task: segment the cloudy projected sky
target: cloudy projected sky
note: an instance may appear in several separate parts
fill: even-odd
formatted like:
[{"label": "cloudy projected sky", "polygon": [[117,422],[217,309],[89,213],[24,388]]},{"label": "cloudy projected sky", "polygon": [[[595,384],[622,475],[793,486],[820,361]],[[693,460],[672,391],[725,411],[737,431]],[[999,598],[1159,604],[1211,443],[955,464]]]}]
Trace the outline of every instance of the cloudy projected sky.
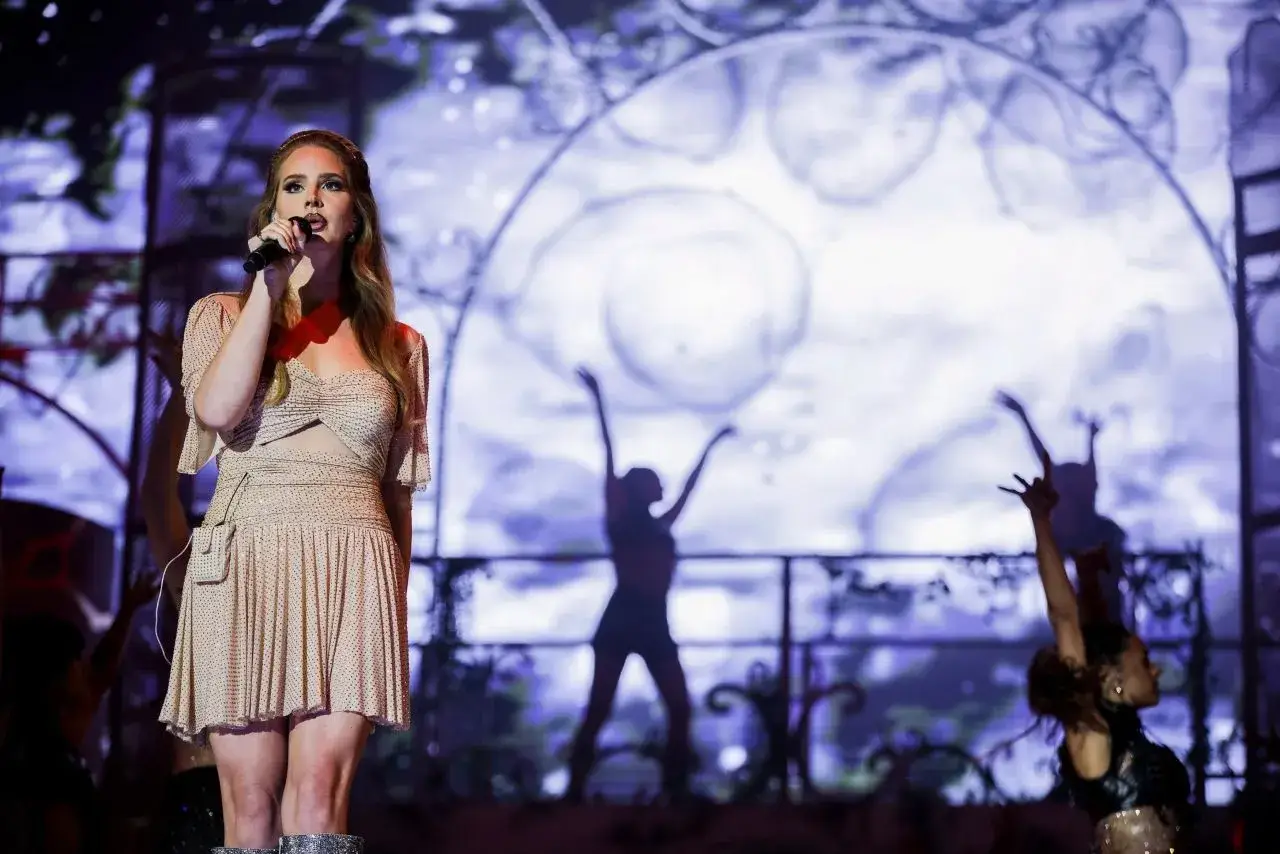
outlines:
[{"label": "cloudy projected sky", "polygon": [[[710,433],[734,423],[739,435],[719,446],[677,532],[686,553],[1016,552],[1030,545],[1025,514],[993,485],[1034,465],[1021,427],[992,400],[1001,388],[1018,396],[1059,459],[1083,459],[1086,436],[1075,411],[1101,415],[1099,506],[1141,549],[1201,540],[1226,568],[1214,583],[1212,611],[1224,634],[1234,631],[1236,467],[1234,337],[1219,245],[1229,226],[1226,63],[1252,13],[1229,3],[1059,2],[923,0],[899,5],[820,3],[800,32],[756,38],[730,32],[732,2],[628,6],[638,19],[668,22],[639,52],[529,12],[499,35],[523,84],[486,86],[469,52],[446,39],[417,81],[374,109],[363,141],[392,247],[401,315],[431,342],[438,483],[415,506],[419,554],[534,555],[602,551],[599,431],[573,368],[590,364],[608,396],[620,465],[652,464],[673,495]],[[828,650],[828,671],[859,677],[876,697],[853,730],[822,723],[814,769],[825,782],[857,782],[846,761],[872,733],[925,711],[980,753],[1027,725],[1017,683],[1029,652]],[[106,222],[55,198],[79,168],[58,140],[0,141],[4,186],[0,252],[141,248],[147,122],[136,113],[121,120],[124,149]],[[0,387],[0,431],[8,496],[55,505],[117,528],[125,486],[104,455],[67,422],[9,387]],[[476,581],[464,624],[472,641],[588,639],[612,585],[605,564],[521,561]],[[704,642],[775,637],[779,599],[776,561],[685,561],[672,608],[677,639]],[[990,622],[987,593],[956,578],[948,602],[846,611],[835,622],[842,633],[929,637],[956,633],[1014,639],[1042,630],[1042,604],[1030,588]],[[32,357],[24,378],[90,424],[122,458],[127,453],[134,364],[129,358],[70,371],[67,356]],[[585,647],[535,655],[539,701],[528,723],[560,741],[591,674]],[[722,679],[738,679],[768,651],[705,647],[684,652],[695,696]],[[816,565],[798,563],[797,627],[806,638],[827,632],[825,576]],[[638,661],[625,671],[614,740],[646,729],[652,691]],[[709,765],[732,762],[746,718],[700,721],[699,746]],[[1043,792],[1046,772],[1026,767],[1049,750],[1036,740],[996,768],[1010,792]],[[218,155],[225,117],[186,130],[185,152],[195,172]],[[938,565],[869,563],[871,581],[933,578]],[[9,297],[38,280],[43,261],[11,259],[4,270]],[[425,13],[376,23],[393,40],[444,20]],[[33,316],[5,317],[4,337],[42,335]],[[1166,737],[1186,746],[1184,707],[1172,702]],[[1214,734],[1225,735],[1232,706],[1223,697]],[[778,4],[751,3],[765,25]],[[581,57],[592,58],[595,80],[583,77]],[[708,42],[722,48],[681,63]]]}]

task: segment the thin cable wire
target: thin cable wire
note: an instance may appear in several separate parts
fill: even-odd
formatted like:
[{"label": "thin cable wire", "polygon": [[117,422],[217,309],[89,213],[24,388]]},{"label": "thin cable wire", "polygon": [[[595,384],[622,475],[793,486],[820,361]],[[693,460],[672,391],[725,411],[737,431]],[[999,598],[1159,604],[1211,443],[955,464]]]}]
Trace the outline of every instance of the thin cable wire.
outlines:
[{"label": "thin cable wire", "polygon": [[166,651],[159,634],[160,609],[166,594],[165,583],[165,578],[168,570],[173,564],[177,560],[185,554],[191,546],[195,532],[192,531],[182,549],[167,562],[161,573],[158,595],[154,610],[153,631],[157,644],[167,664],[172,665],[172,661]]}]

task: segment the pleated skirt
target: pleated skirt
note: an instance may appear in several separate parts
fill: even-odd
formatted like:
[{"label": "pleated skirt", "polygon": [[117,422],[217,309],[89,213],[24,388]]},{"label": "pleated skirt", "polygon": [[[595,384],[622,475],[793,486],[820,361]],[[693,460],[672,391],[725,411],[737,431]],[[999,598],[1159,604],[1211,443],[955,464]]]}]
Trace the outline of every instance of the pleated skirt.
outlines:
[{"label": "pleated skirt", "polygon": [[383,726],[404,729],[409,725],[409,683],[406,588],[407,572],[388,521],[378,480],[346,458],[311,455],[260,460],[234,458],[222,464],[209,517],[221,512],[232,525],[224,579],[202,580],[189,574],[183,590],[167,694],[159,720],[183,740],[203,742],[210,731],[239,729],[288,717],[329,712],[355,712]]}]

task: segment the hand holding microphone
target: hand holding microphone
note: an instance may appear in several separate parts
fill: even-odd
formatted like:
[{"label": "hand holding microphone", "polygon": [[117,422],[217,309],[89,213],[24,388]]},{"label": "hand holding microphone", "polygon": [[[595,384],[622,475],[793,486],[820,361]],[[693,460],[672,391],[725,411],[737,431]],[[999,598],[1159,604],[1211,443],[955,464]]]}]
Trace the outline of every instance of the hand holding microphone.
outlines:
[{"label": "hand holding microphone", "polygon": [[249,252],[242,267],[248,273],[263,272],[266,285],[273,300],[278,299],[283,292],[304,245],[313,233],[310,224],[304,217],[294,217],[288,220],[273,219],[259,233],[248,241]]}]

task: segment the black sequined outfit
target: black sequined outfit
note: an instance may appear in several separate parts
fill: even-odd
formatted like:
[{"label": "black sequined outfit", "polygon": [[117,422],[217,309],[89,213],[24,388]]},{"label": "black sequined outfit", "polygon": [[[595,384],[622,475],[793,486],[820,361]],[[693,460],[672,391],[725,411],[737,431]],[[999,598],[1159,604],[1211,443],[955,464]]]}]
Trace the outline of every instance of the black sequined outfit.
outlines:
[{"label": "black sequined outfit", "polygon": [[1095,851],[1101,854],[1185,854],[1189,814],[1190,779],[1183,765],[1170,748],[1152,742],[1144,733],[1136,711],[1131,708],[1106,706],[1101,710],[1111,732],[1111,763],[1107,772],[1096,780],[1086,780],[1077,776],[1064,746],[1060,751],[1062,777],[1073,803],[1088,814],[1095,825]]},{"label": "black sequined outfit", "polygon": [[174,775],[169,780],[164,800],[157,854],[207,854],[213,848],[223,845],[223,817],[217,769],[210,766],[193,768]]},{"label": "black sequined outfit", "polygon": [[103,818],[95,784],[81,753],[53,727],[27,719],[15,723],[12,731],[23,735],[10,737],[0,751],[0,850],[7,854],[42,854],[49,849],[47,820],[53,809],[61,809],[76,826],[62,829],[79,840],[78,854],[98,854],[103,848]]}]

